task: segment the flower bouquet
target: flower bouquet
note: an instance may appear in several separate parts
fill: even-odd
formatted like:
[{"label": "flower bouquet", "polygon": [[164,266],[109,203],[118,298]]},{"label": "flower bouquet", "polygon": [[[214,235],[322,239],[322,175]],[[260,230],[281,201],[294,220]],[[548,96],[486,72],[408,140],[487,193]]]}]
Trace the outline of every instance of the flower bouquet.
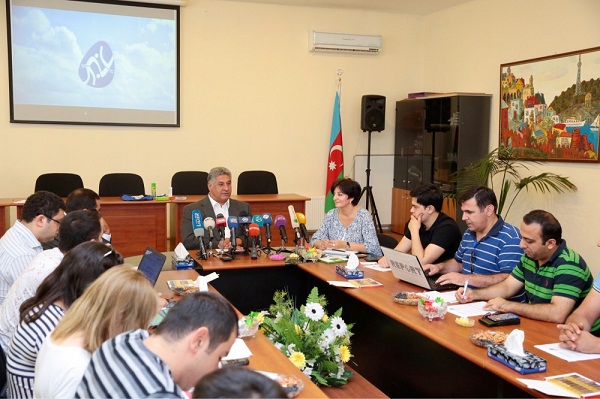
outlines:
[{"label": "flower bouquet", "polygon": [[353,374],[343,366],[351,358],[350,341],[352,324],[347,325],[341,317],[342,309],[337,310],[333,315],[328,316],[325,307],[327,303],[326,299],[323,295],[319,296],[317,288],[313,288],[308,297],[306,304],[296,309],[288,292],[277,291],[274,295],[274,302],[269,309],[269,315],[265,316],[262,327],[264,333],[290,360],[296,366],[316,384],[328,386],[340,386],[346,384]]}]

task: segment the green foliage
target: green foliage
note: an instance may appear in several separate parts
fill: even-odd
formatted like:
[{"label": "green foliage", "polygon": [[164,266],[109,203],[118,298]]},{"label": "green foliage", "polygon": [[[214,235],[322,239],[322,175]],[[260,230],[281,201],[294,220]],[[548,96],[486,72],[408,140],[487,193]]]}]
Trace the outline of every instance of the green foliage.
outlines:
[{"label": "green foliage", "polygon": [[299,368],[317,384],[329,386],[338,386],[343,385],[354,375],[343,365],[350,359],[350,341],[352,324],[346,325],[341,317],[342,309],[338,309],[333,315],[328,316],[325,307],[327,303],[325,296],[319,294],[316,287],[311,290],[305,303],[297,310],[288,292],[278,291],[274,294],[273,303],[269,309],[269,315],[265,317],[262,326],[264,334]]},{"label": "green foliage", "polygon": [[[542,161],[518,159],[523,157],[544,158],[545,154],[541,151],[519,148],[511,148],[500,146],[489,153],[477,162],[459,170],[455,173],[453,181],[457,183],[457,193],[461,193],[473,185],[489,185],[496,193],[498,201],[498,214],[506,218],[514,202],[523,189],[528,192],[530,188],[537,192],[546,193],[556,192],[561,193],[568,191],[576,191],[577,187],[566,177],[547,172],[521,178],[521,173],[530,170],[529,165],[534,164],[541,165]],[[500,177],[499,193],[494,186],[495,176]]]}]

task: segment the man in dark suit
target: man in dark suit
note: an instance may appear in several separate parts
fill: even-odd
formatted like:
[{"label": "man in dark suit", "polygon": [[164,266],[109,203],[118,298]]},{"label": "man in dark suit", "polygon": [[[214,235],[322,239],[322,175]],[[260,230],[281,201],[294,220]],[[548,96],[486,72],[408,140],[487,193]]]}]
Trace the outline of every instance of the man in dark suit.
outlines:
[{"label": "man in dark suit", "polygon": [[[229,169],[222,167],[216,167],[211,169],[208,175],[208,183],[209,194],[203,199],[194,203],[186,205],[183,210],[180,232],[186,249],[199,249],[199,244],[198,239],[194,235],[192,223],[192,210],[199,210],[203,219],[209,217],[216,219],[216,214],[222,214],[227,220],[229,216],[238,216],[244,212],[248,216],[252,216],[249,204],[245,202],[230,199],[232,189],[231,180],[231,173]],[[225,229],[226,236],[225,247],[229,245],[230,232],[229,227]],[[241,237],[242,231],[240,228],[236,233],[236,237]],[[208,232],[205,230],[205,237],[208,237]]]}]

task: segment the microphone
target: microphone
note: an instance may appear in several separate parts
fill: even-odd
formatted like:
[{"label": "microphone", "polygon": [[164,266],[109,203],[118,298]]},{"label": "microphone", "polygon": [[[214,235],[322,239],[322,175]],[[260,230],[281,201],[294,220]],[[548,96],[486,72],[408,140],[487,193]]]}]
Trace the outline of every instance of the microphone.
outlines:
[{"label": "microphone", "polygon": [[211,217],[207,217],[204,219],[204,223],[205,229],[207,229],[209,233],[209,244],[211,250],[212,248],[212,241],[214,237],[214,232],[213,232],[215,225],[215,220]]},{"label": "microphone", "polygon": [[225,238],[225,229],[227,226],[227,222],[223,214],[219,213],[216,217],[216,228],[218,232],[219,236],[219,240],[224,240]]},{"label": "microphone", "polygon": [[259,247],[262,247],[262,237],[260,233],[260,229],[262,229],[263,225],[263,219],[261,215],[259,214],[255,214],[257,215],[253,215],[252,219],[253,223],[254,223],[259,227],[258,244]]},{"label": "microphone", "polygon": [[287,222],[284,216],[282,215],[277,215],[275,218],[275,226],[279,229],[281,237],[283,243],[287,243],[288,240],[286,232],[286,228]]},{"label": "microphone", "polygon": [[299,222],[299,226],[302,238],[304,238],[305,242],[307,243],[309,242],[308,233],[306,226],[306,218],[304,214],[297,211],[296,215]]},{"label": "microphone", "polygon": [[300,228],[299,224],[294,207],[292,206],[294,205],[289,205],[288,208],[289,211],[292,228],[294,229],[295,234],[295,238],[294,240],[297,245],[298,242],[301,238]]},{"label": "microphone", "polygon": [[230,241],[232,250],[232,254],[234,253],[236,245],[236,230],[239,226],[238,222],[238,218],[235,216],[231,216],[227,219],[227,223],[230,229]]},{"label": "microphone", "polygon": [[241,211],[238,220],[239,225],[244,229],[244,235],[247,236],[249,235],[248,225],[253,222],[251,218],[246,211]]},{"label": "microphone", "polygon": [[200,252],[200,256],[202,259],[206,259],[206,252],[203,239],[204,235],[204,227],[201,212],[198,210],[192,210],[192,225],[195,237],[197,238],[199,242]]},{"label": "microphone", "polygon": [[249,234],[251,238],[252,236],[252,242],[251,259],[257,259],[256,237],[260,236],[260,229],[257,223],[250,223],[249,226]]},{"label": "microphone", "polygon": [[271,226],[273,221],[270,214],[265,212],[262,216],[264,227],[265,225],[266,238],[267,242],[267,246],[269,246],[271,239]]}]

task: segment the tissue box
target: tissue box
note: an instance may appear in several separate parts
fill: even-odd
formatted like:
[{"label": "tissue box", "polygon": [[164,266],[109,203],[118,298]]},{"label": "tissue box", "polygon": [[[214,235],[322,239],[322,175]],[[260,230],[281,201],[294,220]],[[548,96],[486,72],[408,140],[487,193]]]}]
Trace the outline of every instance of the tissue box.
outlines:
[{"label": "tissue box", "polygon": [[346,265],[343,265],[339,264],[341,265],[336,265],[336,273],[337,273],[348,279],[357,279],[364,278],[364,273],[363,271],[358,269],[358,268],[351,270],[346,268]]},{"label": "tissue box", "polygon": [[189,256],[183,259],[175,256],[172,256],[172,269],[175,270],[182,270],[193,269],[194,267],[194,260]]},{"label": "tissue box", "polygon": [[502,363],[512,369],[522,374],[528,374],[546,371],[546,360],[534,354],[524,350],[525,356],[519,356],[512,353],[507,350],[504,344],[494,344],[488,346],[487,350],[488,352],[488,356]]}]

